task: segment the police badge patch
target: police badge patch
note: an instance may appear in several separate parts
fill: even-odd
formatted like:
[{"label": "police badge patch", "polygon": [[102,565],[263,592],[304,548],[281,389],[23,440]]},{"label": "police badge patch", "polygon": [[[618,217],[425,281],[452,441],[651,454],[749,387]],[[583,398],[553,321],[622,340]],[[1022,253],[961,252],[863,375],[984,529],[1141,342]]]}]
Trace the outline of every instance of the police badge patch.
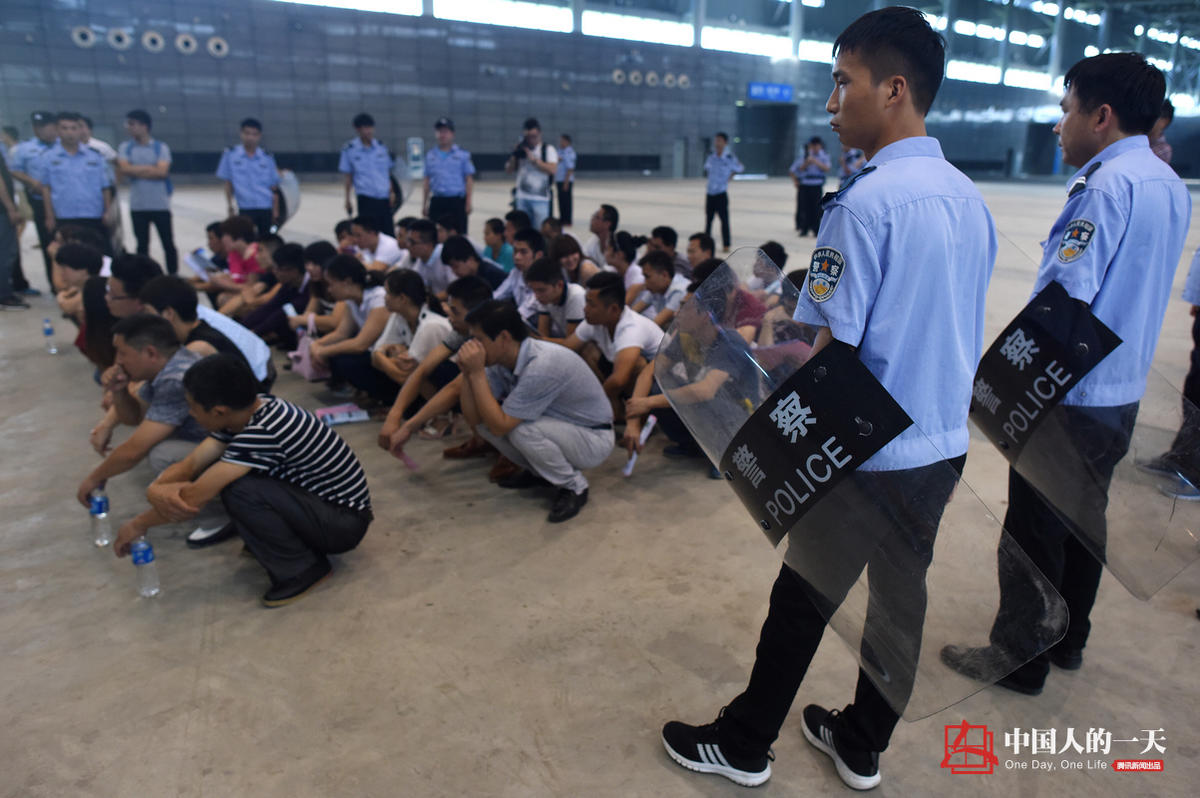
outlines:
[{"label": "police badge patch", "polygon": [[1084,219],[1077,219],[1068,223],[1058,248],[1057,257],[1062,263],[1069,263],[1081,257],[1091,241],[1096,228],[1092,222]]},{"label": "police badge patch", "polygon": [[808,294],[812,300],[819,303],[828,300],[834,293],[842,275],[845,263],[844,258],[839,251],[830,247],[819,247],[813,253],[807,283]]}]

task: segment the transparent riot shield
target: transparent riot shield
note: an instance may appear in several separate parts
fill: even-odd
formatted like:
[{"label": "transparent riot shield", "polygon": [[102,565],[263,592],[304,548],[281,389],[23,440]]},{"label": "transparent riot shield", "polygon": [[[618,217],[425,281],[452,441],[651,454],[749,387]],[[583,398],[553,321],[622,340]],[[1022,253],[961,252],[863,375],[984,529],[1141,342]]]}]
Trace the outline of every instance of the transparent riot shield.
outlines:
[{"label": "transparent riot shield", "polygon": [[[738,250],[683,304],[656,357],[656,377],[673,407],[790,568],[802,579],[806,592],[891,706],[910,721],[941,711],[995,681],[1059,641],[1067,621],[1063,601],[955,470],[864,366],[853,349],[835,341],[811,354],[818,329],[790,320],[799,292],[785,279],[765,280],[766,256],[756,250]],[[920,466],[896,470],[877,470],[875,455],[900,436],[911,464],[913,452]],[[969,677],[944,666],[938,654],[948,645],[977,647]],[[1020,634],[994,634],[993,622],[999,613],[1023,619]],[[1004,608],[999,607],[1000,583],[1022,585]]]},{"label": "transparent riot shield", "polygon": [[411,168],[406,158],[396,158],[389,177],[395,196],[395,201],[391,207],[392,214],[396,213],[410,197],[413,192],[413,177]]},{"label": "transparent riot shield", "polygon": [[278,186],[279,200],[279,223],[274,227],[276,231],[284,226],[289,219],[293,217],[300,207],[301,196],[299,180],[295,173],[290,170],[281,170],[280,175],[280,181]]},{"label": "transparent riot shield", "polygon": [[[971,418],[1007,459],[1013,471],[1049,504],[1074,535],[1136,597],[1147,599],[1200,556],[1200,413],[1157,371],[1128,359],[1137,355],[1121,349],[1121,340],[1091,313],[1086,304],[1070,298],[1062,287],[1052,282],[1017,315],[982,358],[976,378]],[[1137,400],[1130,393],[1118,400],[1098,402],[1094,391],[1101,381],[1089,378],[1113,358],[1125,369],[1148,374],[1144,391]]]}]

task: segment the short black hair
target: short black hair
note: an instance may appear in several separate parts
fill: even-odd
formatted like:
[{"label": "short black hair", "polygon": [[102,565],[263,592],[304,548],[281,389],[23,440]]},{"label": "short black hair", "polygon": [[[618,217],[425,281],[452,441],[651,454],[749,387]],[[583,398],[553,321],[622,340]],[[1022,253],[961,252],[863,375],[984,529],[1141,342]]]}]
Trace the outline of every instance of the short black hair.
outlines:
[{"label": "short black hair", "polygon": [[725,262],[722,259],[715,258],[709,258],[696,265],[693,269],[692,278],[692,282],[689,286],[689,291],[694,292],[700,285],[705,280]]},{"label": "short black hair", "polygon": [[209,412],[219,405],[235,410],[244,410],[252,405],[257,397],[260,385],[244,358],[233,353],[218,353],[201,359],[188,368],[183,377],[184,392],[197,404]]},{"label": "short black hair", "polygon": [[788,258],[785,248],[778,242],[771,240],[761,245],[759,248],[774,264],[782,273]]},{"label": "short black hair", "polygon": [[406,216],[401,218],[400,218],[396,224],[397,228],[402,228],[407,231],[411,227],[412,223],[418,220],[418,217],[412,216]]},{"label": "short black hair", "polygon": [[276,268],[303,271],[305,266],[305,248],[297,243],[287,243],[279,247],[272,255],[272,259]]},{"label": "short black hair", "polygon": [[83,121],[83,117],[80,113],[73,111],[60,111],[56,116],[56,122],[66,121],[81,122]]},{"label": "short black hair", "polygon": [[379,226],[376,217],[361,214],[350,220],[350,224],[359,226],[368,231],[379,233],[384,232]]},{"label": "short black hair", "polygon": [[540,232],[531,228],[527,227],[522,229],[518,229],[513,236],[513,242],[523,242],[527,244],[533,253],[545,253],[546,249],[545,240]]},{"label": "short black hair", "polygon": [[229,235],[231,239],[244,241],[248,243],[252,243],[257,240],[257,228],[253,220],[248,216],[236,215],[228,218],[220,224],[220,235]]},{"label": "short black hair", "polygon": [[452,213],[448,213],[440,216],[435,220],[435,225],[439,226],[448,231],[452,231],[455,233],[460,233],[464,232],[460,228],[458,215]]},{"label": "short black hair", "polygon": [[259,237],[258,241],[260,248],[265,250],[271,254],[284,244],[283,238],[275,233],[268,233]]},{"label": "short black hair", "polygon": [[1160,118],[1164,118],[1168,120],[1168,123],[1174,120],[1175,110],[1173,103],[1168,99],[1164,99],[1160,114]]},{"label": "short black hair", "polygon": [[197,293],[194,287],[186,280],[175,275],[161,275],[149,281],[138,293],[138,298],[143,304],[151,306],[160,313],[170,307],[183,322],[194,322],[197,318]]},{"label": "short black hair", "polygon": [[1069,69],[1064,78],[1064,92],[1073,90],[1083,112],[1090,112],[1105,104],[1109,105],[1117,117],[1119,130],[1128,134],[1147,134],[1162,113],[1166,87],[1165,77],[1159,69],[1147,62],[1142,54],[1130,52],[1115,52],[1102,54],[1081,60]]},{"label": "short black hair", "polygon": [[100,251],[90,246],[77,243],[67,243],[60,246],[55,254],[54,259],[60,266],[78,271],[85,271],[90,275],[95,276],[99,274],[103,264],[103,257]]},{"label": "short black hair", "polygon": [[116,258],[112,264],[112,276],[120,280],[127,294],[132,297],[139,296],[141,289],[154,278],[164,274],[161,266],[155,261],[146,255],[126,254]]},{"label": "short black hair", "polygon": [[347,280],[362,286],[366,286],[367,276],[367,271],[362,262],[352,255],[338,254],[324,265],[325,277],[340,280]]},{"label": "short black hair", "polygon": [[79,119],[84,125],[90,129],[94,127],[93,120],[89,116],[80,114]]},{"label": "short black hair", "polygon": [[723,139],[727,142],[729,141],[729,137],[727,133],[723,131],[718,131],[715,135],[715,137]]},{"label": "short black hair", "polygon": [[527,130],[536,129],[540,130],[541,128],[537,118],[533,117],[528,117],[524,122],[522,128],[523,130]]},{"label": "short black hair", "polygon": [[5,125],[0,129],[5,134],[14,139],[20,139],[20,134],[19,129],[15,126],[11,125]]},{"label": "short black hair", "polygon": [[352,230],[353,220],[349,219],[345,219],[336,223],[334,229],[335,238],[339,239],[343,237],[352,235]]},{"label": "short black hair", "polygon": [[485,223],[485,228],[489,230],[495,235],[502,235],[504,231],[504,220],[497,218],[490,218]]},{"label": "short black hair", "polygon": [[323,268],[326,263],[338,254],[338,250],[332,243],[323,240],[307,245],[303,250],[303,258],[305,263],[314,263]]},{"label": "short black hair", "polygon": [[937,94],[943,79],[945,66],[945,39],[932,28],[922,12],[908,7],[893,6],[866,13],[849,25],[835,40],[833,54],[835,58],[842,52],[853,52],[868,68],[876,85],[894,75],[901,75],[907,80],[915,109],[923,115],[927,114]]},{"label": "short black hair", "polygon": [[572,136],[566,133],[560,133],[560,137],[566,140],[568,144],[572,144],[573,142]]},{"label": "short black hair", "polygon": [[468,326],[480,328],[489,338],[494,339],[502,332],[507,331],[516,342],[524,341],[528,334],[528,328],[517,309],[512,303],[505,300],[490,300],[470,311],[465,320]]},{"label": "short black hair", "polygon": [[678,234],[673,228],[664,225],[655,227],[651,232],[651,237],[657,238],[661,241],[668,247],[672,249],[676,247],[678,240]]},{"label": "short black hair", "polygon": [[475,275],[471,275],[457,279],[449,284],[447,288],[447,296],[461,301],[466,308],[472,309],[492,299],[492,288],[484,279]]},{"label": "short black hair", "polygon": [[152,119],[149,113],[142,109],[136,109],[129,111],[126,115],[126,119],[134,121],[145,125],[148,129],[152,127]]},{"label": "short black hair", "polygon": [[504,220],[512,224],[515,230],[520,230],[532,227],[532,222],[531,218],[527,212],[519,210],[515,210],[505,213]]},{"label": "short black hair", "polygon": [[205,226],[206,233],[211,233],[219,237],[221,233],[222,221],[214,221]]},{"label": "short black hair", "polygon": [[260,133],[262,130],[262,124],[257,118],[247,117],[242,120],[239,126],[239,129],[250,128],[258,130]]},{"label": "short black hair", "polygon": [[352,123],[354,128],[371,127],[375,127],[375,121],[369,113],[362,112],[354,116]]},{"label": "short black hair", "polygon": [[619,223],[619,213],[616,207],[610,204],[600,204],[600,212],[603,220],[609,223],[611,230],[615,231]]},{"label": "short black hair", "polygon": [[428,303],[435,309],[440,311],[440,304],[435,296],[431,295],[419,273],[410,269],[397,269],[388,273],[384,281],[385,288],[388,294],[395,296],[406,296],[415,305],[419,308],[424,306]]},{"label": "short black hair", "polygon": [[479,261],[478,254],[471,242],[463,236],[456,235],[449,238],[442,244],[441,260],[446,263],[474,260]]},{"label": "short black hair", "polygon": [[408,233],[410,238],[415,235],[421,243],[428,244],[435,242],[437,238],[436,226],[433,222],[427,219],[415,219],[408,228]]},{"label": "short black hair", "polygon": [[559,218],[548,216],[542,222],[542,228],[548,226],[557,235],[562,233],[563,225],[562,220]]},{"label": "short black hair", "polygon": [[586,284],[587,290],[593,290],[597,292],[597,297],[606,304],[624,307],[625,303],[625,291],[623,278],[614,272],[599,272],[591,277]]},{"label": "short black hair", "polygon": [[696,241],[701,250],[711,253],[715,252],[715,241],[711,235],[703,232],[698,232],[689,236],[689,241]]},{"label": "short black hair", "polygon": [[799,290],[803,289],[806,280],[809,272],[808,268],[799,268],[787,273],[786,276],[789,282]]},{"label": "short black hair", "polygon": [[666,252],[659,250],[652,250],[642,257],[638,264],[644,269],[648,268],[656,271],[661,272],[673,277],[675,273],[674,259]]},{"label": "short black hair", "polygon": [[524,279],[526,283],[539,282],[551,285],[560,282],[566,283],[566,278],[560,265],[546,256],[535,260],[526,271]]},{"label": "short black hair", "polygon": [[180,348],[180,343],[170,322],[159,316],[145,312],[134,314],[119,320],[112,327],[113,336],[121,335],[127,345],[139,350],[152,346],[161,353],[172,354]]}]

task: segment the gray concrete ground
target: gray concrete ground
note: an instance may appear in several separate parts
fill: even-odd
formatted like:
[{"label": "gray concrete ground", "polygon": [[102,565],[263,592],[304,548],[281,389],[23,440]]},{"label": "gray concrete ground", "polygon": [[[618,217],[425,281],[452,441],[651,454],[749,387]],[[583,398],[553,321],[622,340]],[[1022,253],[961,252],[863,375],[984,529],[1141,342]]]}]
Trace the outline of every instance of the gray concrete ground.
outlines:
[{"label": "gray concrete ground", "polygon": [[[682,771],[662,751],[658,729],[669,718],[705,723],[744,686],[778,561],[728,489],[709,481],[701,464],[664,460],[653,441],[631,480],[620,477],[621,453],[594,471],[590,505],[567,525],[546,524],[547,495],[500,490],[487,482],[484,461],[443,461],[440,442],[414,441],[409,450],[422,468],[412,473],[374,446],[376,423],[340,428],[364,460],[378,519],[358,550],[337,558],[333,578],[295,606],[267,611],[257,603],[266,577],[235,541],[200,553],[185,549],[182,528],[153,532],[164,593],[154,601],[137,598],[132,565],[90,545],[87,514],[72,500],[75,487],[95,458],[85,439],[97,416],[98,392],[64,322],[56,321],[61,354],[46,354],[39,328],[53,301],[42,296],[30,312],[0,315],[4,457],[0,469],[0,695],[7,719],[0,733],[3,796],[735,796],[746,792],[723,779]],[[1055,672],[1037,700],[990,688],[935,716],[899,726],[882,763],[881,795],[1195,795],[1200,747],[1195,666],[1199,637],[1200,569],[1192,566],[1148,603],[1135,600],[1109,575],[1102,582],[1086,664],[1078,673]],[[1028,298],[1042,239],[1066,194],[1060,187],[985,183],[983,188],[1001,231],[1001,253],[988,301],[988,340]],[[1129,776],[1094,770],[1055,772],[1009,771],[1003,744],[1004,731],[1055,728],[1061,748],[1068,729],[1108,728],[1117,740],[1163,728],[1165,772]],[[577,230],[602,200],[619,205],[624,226],[638,233],[665,222],[686,236],[702,223],[702,184],[697,181],[583,181],[577,189]],[[813,242],[790,234],[794,194],[789,183],[736,182],[730,192],[736,247],[778,237],[801,267]],[[774,777],[757,795],[846,794],[828,759],[803,742],[796,711],[775,745]],[[954,775],[942,768],[945,726],[965,720],[991,728],[1000,762],[993,775]],[[828,634],[797,700],[841,707],[851,697],[856,669],[846,646]],[[177,238],[185,248],[203,243],[203,223],[219,218],[224,207],[218,188],[181,187],[174,197]],[[304,242],[329,234],[340,213],[341,187],[329,183],[306,186],[302,208],[284,234]],[[1180,384],[1190,346],[1188,308],[1176,298],[1170,305],[1158,355],[1163,374]],[[972,442],[968,479],[991,509],[1003,515],[1004,462],[985,442]],[[148,475],[143,469],[109,483],[117,522],[137,511]],[[490,178],[479,185],[471,233],[505,209],[509,181]],[[278,393],[313,408],[318,389],[284,374]],[[1110,755],[1070,756],[1073,761],[1139,756],[1141,746],[1114,744]],[[42,288],[40,254],[26,248],[26,270]],[[1196,225],[1183,264],[1200,242]]]}]

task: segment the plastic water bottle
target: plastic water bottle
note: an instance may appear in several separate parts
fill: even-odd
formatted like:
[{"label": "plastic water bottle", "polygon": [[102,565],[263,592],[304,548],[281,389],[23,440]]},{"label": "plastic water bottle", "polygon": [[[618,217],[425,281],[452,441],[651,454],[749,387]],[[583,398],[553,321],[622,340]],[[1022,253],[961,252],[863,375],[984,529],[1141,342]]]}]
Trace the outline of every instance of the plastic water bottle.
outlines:
[{"label": "plastic water bottle", "polygon": [[131,553],[133,564],[137,567],[139,593],[142,598],[149,598],[157,596],[160,592],[160,585],[155,562],[155,558],[152,546],[144,536],[136,538],[131,545]]},{"label": "plastic water bottle", "polygon": [[91,493],[90,498],[91,531],[94,543],[99,549],[108,546],[113,542],[111,523],[108,516],[109,506],[109,501],[103,488],[98,488]]},{"label": "plastic water bottle", "polygon": [[58,348],[54,336],[54,329],[50,319],[46,318],[43,323],[43,333],[46,344],[46,351],[52,355],[58,353]]}]

